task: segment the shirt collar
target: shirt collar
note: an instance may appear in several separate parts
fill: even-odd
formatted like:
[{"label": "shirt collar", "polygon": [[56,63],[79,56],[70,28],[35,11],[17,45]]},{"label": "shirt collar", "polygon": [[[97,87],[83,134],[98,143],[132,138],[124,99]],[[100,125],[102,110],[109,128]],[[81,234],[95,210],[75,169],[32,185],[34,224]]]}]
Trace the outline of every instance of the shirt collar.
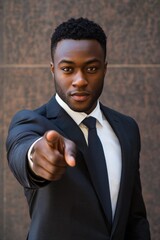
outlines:
[{"label": "shirt collar", "polygon": [[68,114],[77,124],[78,125],[80,125],[83,120],[87,117],[91,116],[96,118],[99,122],[102,126],[103,124],[103,120],[102,113],[100,107],[99,101],[98,100],[97,105],[95,109],[88,115],[86,113],[82,112],[78,112],[74,111],[61,99],[57,93],[56,92],[56,97],[55,95],[56,100],[58,103]]}]

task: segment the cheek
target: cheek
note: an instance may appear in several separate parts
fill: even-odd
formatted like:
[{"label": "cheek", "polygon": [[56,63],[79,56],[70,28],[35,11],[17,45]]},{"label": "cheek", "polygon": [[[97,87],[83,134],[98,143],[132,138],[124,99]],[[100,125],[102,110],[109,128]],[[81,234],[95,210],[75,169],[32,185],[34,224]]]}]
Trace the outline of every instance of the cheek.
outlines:
[{"label": "cheek", "polygon": [[97,90],[102,88],[104,83],[104,77],[101,75],[100,75],[93,81],[91,81],[92,87],[93,88],[96,90],[97,88]]},{"label": "cheek", "polygon": [[54,79],[55,87],[57,92],[62,92],[60,93],[66,94],[67,90],[70,88],[71,82],[69,79],[63,77],[61,73],[61,75],[59,74],[56,75],[55,73]]}]

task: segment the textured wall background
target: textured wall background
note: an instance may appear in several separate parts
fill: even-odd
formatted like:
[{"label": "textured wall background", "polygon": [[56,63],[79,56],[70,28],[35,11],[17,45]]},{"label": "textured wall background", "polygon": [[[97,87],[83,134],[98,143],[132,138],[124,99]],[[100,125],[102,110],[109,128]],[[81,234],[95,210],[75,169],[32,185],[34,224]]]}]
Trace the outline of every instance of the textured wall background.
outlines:
[{"label": "textured wall background", "polygon": [[49,0],[45,1],[39,0],[0,0],[0,107],[0,170],[0,240],[25,239],[28,230],[29,218],[26,202],[23,193],[23,189],[15,179],[10,171],[6,160],[5,143],[9,122],[16,111],[25,108],[35,108],[50,98],[54,91],[53,83],[49,68],[50,60],[50,37],[53,29],[61,22],[71,17],[87,17],[99,23],[104,29],[108,35],[108,59],[109,65],[102,100],[105,104],[135,118],[138,123],[140,128],[142,141],[141,164],[141,176],[143,188],[143,193],[150,223],[153,240],[160,240],[160,192],[159,188],[160,184],[160,127],[160,39],[160,0],[152,0],[102,0],[98,1],[94,0]]}]

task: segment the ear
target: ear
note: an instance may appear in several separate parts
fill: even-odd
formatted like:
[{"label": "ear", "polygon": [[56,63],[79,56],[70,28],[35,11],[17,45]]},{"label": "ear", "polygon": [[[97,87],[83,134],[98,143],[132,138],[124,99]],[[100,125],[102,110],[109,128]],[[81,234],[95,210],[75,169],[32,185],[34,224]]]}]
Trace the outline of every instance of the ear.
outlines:
[{"label": "ear", "polygon": [[54,66],[53,62],[50,62],[50,67],[52,75],[54,75]]}]

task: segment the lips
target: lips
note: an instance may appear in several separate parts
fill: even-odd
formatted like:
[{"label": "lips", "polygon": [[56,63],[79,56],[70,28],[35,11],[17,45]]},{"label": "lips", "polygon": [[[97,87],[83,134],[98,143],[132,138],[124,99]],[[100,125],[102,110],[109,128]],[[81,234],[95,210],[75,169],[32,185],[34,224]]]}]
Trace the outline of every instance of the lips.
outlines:
[{"label": "lips", "polygon": [[76,101],[80,102],[84,102],[85,101],[89,98],[90,94],[88,91],[74,91],[70,93],[70,95],[72,98],[73,99]]}]

